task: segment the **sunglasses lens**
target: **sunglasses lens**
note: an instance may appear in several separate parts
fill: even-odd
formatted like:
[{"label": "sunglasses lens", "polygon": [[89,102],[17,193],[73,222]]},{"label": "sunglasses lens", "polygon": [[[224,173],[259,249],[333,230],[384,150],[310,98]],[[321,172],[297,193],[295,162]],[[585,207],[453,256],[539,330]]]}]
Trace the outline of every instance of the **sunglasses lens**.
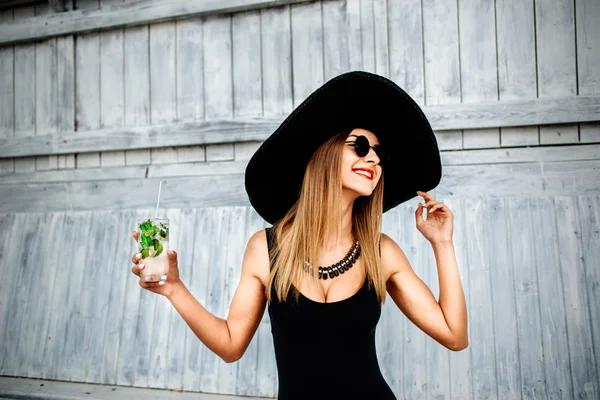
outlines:
[{"label": "sunglasses lens", "polygon": [[364,136],[358,136],[354,142],[354,147],[356,152],[359,157],[363,157],[367,155],[369,151],[370,147],[370,145],[368,139]]}]

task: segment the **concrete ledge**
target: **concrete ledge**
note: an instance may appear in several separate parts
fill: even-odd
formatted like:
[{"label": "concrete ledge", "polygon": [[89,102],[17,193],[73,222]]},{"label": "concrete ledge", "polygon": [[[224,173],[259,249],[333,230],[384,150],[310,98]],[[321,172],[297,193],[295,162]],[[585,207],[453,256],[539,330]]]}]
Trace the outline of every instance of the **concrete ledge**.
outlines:
[{"label": "concrete ledge", "polygon": [[103,400],[130,400],[141,399],[148,400],[179,399],[214,400],[264,400],[268,398],[209,394],[203,393],[180,392],[169,390],[146,389],[120,386],[78,383],[11,377],[0,377],[0,399],[25,400],[59,400],[67,399],[71,400],[78,399]]}]

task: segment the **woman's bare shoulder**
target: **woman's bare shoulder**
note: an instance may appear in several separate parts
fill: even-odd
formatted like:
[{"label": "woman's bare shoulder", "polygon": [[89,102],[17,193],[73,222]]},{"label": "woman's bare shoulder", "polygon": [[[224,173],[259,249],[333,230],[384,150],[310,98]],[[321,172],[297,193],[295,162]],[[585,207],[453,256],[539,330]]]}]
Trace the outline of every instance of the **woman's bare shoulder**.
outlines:
[{"label": "woman's bare shoulder", "polygon": [[270,267],[267,241],[265,228],[256,232],[249,238],[244,255],[243,268],[245,272],[257,277],[261,280],[266,287],[270,272]]}]

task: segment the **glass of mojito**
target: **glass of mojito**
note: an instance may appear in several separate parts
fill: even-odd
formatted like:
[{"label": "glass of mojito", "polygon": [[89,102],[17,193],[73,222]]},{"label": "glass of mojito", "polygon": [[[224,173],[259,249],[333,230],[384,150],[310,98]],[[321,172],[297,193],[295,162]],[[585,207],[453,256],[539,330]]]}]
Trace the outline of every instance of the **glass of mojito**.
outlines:
[{"label": "glass of mojito", "polygon": [[167,254],[169,239],[169,219],[141,219],[137,221],[138,235],[138,250],[142,255],[142,259],[138,262],[146,267],[140,272],[140,277],[143,281],[152,282],[166,281],[169,268],[169,262]]}]

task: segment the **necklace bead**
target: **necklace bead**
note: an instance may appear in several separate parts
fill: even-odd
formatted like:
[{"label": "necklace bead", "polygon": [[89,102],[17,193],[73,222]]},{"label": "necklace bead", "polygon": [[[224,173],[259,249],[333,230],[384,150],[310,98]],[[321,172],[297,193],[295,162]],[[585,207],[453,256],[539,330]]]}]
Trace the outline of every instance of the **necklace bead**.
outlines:
[{"label": "necklace bead", "polygon": [[[338,262],[326,267],[319,266],[317,270],[318,279],[328,280],[328,278],[332,279],[335,277],[339,276],[349,269],[357,260],[360,254],[360,245],[358,241],[359,240],[355,240],[351,248],[344,258]],[[314,276],[314,272],[312,266],[305,261],[305,271]]]}]

